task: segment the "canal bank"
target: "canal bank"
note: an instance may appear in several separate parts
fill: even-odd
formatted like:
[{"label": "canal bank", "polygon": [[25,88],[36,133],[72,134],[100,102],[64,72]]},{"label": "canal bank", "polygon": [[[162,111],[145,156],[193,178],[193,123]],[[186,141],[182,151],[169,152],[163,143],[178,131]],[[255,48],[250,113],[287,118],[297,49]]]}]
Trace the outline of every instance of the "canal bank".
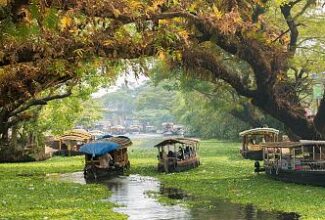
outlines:
[{"label": "canal bank", "polygon": [[[157,173],[155,169],[157,161],[156,150],[152,147],[157,140],[134,139],[134,145],[130,149],[131,169],[129,175],[151,176],[157,179],[165,189],[178,189],[186,195],[186,199],[182,199],[178,194],[173,195],[163,193],[151,194],[154,200],[169,205],[185,204],[180,207],[190,208],[192,215],[206,212],[211,220],[216,212],[235,213],[224,207],[236,206],[239,213],[249,216],[259,216],[263,213],[279,214],[277,212],[296,212],[304,219],[325,219],[325,188],[304,186],[279,182],[268,178],[264,174],[259,175],[253,174],[253,162],[241,159],[239,152],[239,143],[222,142],[211,140],[201,142],[200,152],[202,164],[199,168],[185,172],[172,174]],[[78,157],[55,157],[47,161],[27,163],[5,164],[0,164],[1,171],[0,176],[0,219],[15,219],[19,218],[38,219],[60,219],[83,218],[101,219],[108,216],[112,219],[127,219],[126,215],[119,214],[114,205],[115,201],[108,199],[113,198],[111,193],[104,184],[88,184],[84,185],[50,180],[49,176],[59,176],[63,173],[79,172],[83,169],[84,157]],[[223,207],[220,203],[224,202],[228,205]]]},{"label": "canal bank", "polygon": [[131,171],[132,174],[137,174],[156,177],[167,187],[176,188],[180,189],[189,194],[198,196],[201,200],[188,201],[188,206],[195,207],[203,204],[212,209],[216,208],[213,201],[221,200],[233,203],[233,204],[252,205],[259,210],[275,212],[297,213],[304,219],[325,219],[325,188],[285,183],[271,179],[262,173],[258,175],[254,173],[254,161],[244,160],[239,153],[240,143],[225,142],[216,140],[207,140],[201,142],[200,151],[200,156],[202,164],[199,168],[185,172],[168,174],[160,173],[156,173],[157,153],[153,147],[155,145],[148,140],[136,140],[134,149],[130,152],[130,159],[133,160]]},{"label": "canal bank", "polygon": [[71,219],[103,219],[106,215],[115,220],[122,220],[127,219],[127,216],[113,211],[115,204],[103,200],[112,195],[105,186],[97,184],[89,184],[83,185],[76,183],[58,181],[52,180],[58,177],[63,173],[69,173],[82,170],[83,166],[83,157],[55,157],[50,160],[39,162],[0,164],[0,219]]},{"label": "canal bank", "polygon": [[[128,176],[119,176],[97,182],[99,184],[105,186],[111,191],[111,195],[103,201],[113,202],[118,205],[113,211],[127,215],[129,220],[172,220],[177,219],[181,220],[222,219],[256,220],[261,219],[266,220],[281,219],[292,220],[299,219],[299,215],[295,213],[288,213],[261,211],[252,205],[240,205],[221,200],[213,200],[209,207],[202,203],[198,203],[194,206],[188,206],[189,202],[194,201],[206,201],[201,198],[194,195],[189,195],[186,192],[176,188],[169,188],[161,184],[159,180],[153,177],[136,175],[130,175]],[[86,184],[82,171],[74,173],[69,173],[58,176],[58,180],[65,182],[72,182],[80,184]]]}]

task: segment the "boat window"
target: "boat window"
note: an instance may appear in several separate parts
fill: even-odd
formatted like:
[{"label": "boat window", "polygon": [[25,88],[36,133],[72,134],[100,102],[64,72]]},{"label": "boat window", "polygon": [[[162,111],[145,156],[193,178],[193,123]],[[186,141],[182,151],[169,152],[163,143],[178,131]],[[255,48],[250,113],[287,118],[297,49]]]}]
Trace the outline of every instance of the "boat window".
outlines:
[{"label": "boat window", "polygon": [[263,135],[253,135],[249,137],[248,142],[249,145],[254,145],[267,142],[270,140]]},{"label": "boat window", "polygon": [[184,154],[184,152],[182,146],[179,146],[177,154],[177,159],[182,160],[184,160],[185,159]]}]

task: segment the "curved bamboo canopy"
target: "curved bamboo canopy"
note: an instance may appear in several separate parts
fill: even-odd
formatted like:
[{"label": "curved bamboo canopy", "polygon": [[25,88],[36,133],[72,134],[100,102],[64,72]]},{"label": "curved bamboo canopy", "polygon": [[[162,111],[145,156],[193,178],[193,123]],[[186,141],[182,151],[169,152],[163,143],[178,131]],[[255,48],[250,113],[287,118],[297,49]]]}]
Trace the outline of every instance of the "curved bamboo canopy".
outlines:
[{"label": "curved bamboo canopy", "polygon": [[89,141],[91,138],[92,137],[90,133],[83,129],[74,129],[59,137],[60,140],[69,141]]},{"label": "curved bamboo canopy", "polygon": [[279,130],[272,128],[253,128],[255,129],[251,129],[243,131],[238,134],[241,136],[250,135],[267,134],[269,133],[274,134],[278,134],[279,132]]},{"label": "curved bamboo canopy", "polygon": [[176,144],[176,143],[188,145],[194,145],[200,142],[198,141],[200,140],[195,139],[185,138],[169,138],[171,139],[167,139],[161,142],[154,146],[155,147],[160,147],[168,145]]}]

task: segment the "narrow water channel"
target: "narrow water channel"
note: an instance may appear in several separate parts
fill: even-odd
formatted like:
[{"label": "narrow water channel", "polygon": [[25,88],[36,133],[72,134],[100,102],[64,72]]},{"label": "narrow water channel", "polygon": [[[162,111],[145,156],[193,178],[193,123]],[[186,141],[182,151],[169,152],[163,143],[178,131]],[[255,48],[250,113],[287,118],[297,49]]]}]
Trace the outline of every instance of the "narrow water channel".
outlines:
[{"label": "narrow water channel", "polygon": [[[153,193],[158,193],[163,195],[172,199],[178,199],[180,204],[186,200],[195,199],[199,199],[188,195],[178,189],[167,188],[160,184],[160,182],[154,178],[150,177],[145,177],[137,175],[131,175],[129,176],[117,177],[100,183],[105,185],[112,191],[112,195],[107,200],[120,205],[113,210],[128,215],[130,220],[207,220],[237,219],[242,220],[249,220],[262,219],[260,220],[275,219],[292,220],[299,219],[298,215],[294,213],[287,213],[267,212],[261,211],[250,205],[243,206],[223,201],[213,201],[212,206],[208,207],[201,205],[202,206],[188,208],[181,205],[165,205],[158,202],[157,199],[149,195]],[[84,184],[86,183],[81,172],[62,175],[62,180]]]}]

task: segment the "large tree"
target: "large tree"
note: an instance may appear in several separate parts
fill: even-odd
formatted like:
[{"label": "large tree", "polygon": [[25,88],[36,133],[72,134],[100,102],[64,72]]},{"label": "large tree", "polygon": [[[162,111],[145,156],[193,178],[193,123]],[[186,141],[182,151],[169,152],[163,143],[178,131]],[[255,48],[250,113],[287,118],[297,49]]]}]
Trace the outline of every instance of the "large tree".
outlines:
[{"label": "large tree", "polygon": [[239,96],[247,97],[252,104],[285,124],[297,138],[316,139],[325,138],[325,95],[320,103],[318,112],[313,122],[308,119],[305,114],[303,99],[307,92],[309,63],[300,57],[312,56],[322,62],[324,55],[316,49],[322,50],[322,28],[312,34],[306,30],[321,26],[322,10],[316,10],[322,6],[321,1],[311,0],[180,0],[69,0],[62,1],[48,0],[35,1],[27,0],[20,1],[11,0],[0,3],[0,40],[1,44],[0,49],[0,139],[7,139],[9,129],[18,122],[30,118],[26,111],[33,106],[46,104],[49,100],[70,95],[69,87],[79,82],[81,67],[88,62],[102,67],[104,60],[136,59],[142,64],[143,57],[154,56],[167,60],[172,67],[180,66],[195,76],[213,82],[229,84]]}]

